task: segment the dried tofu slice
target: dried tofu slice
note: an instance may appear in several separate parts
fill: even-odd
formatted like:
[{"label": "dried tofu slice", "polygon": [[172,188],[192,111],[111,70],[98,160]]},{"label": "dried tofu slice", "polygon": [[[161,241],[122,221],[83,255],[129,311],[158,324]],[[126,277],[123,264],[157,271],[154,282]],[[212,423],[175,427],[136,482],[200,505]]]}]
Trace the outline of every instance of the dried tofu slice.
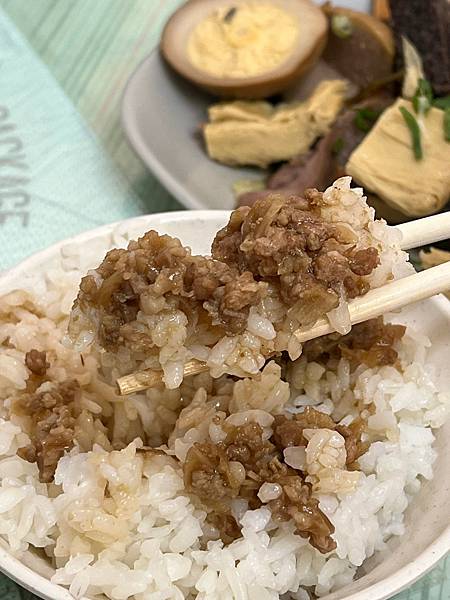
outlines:
[{"label": "dried tofu slice", "polygon": [[444,139],[443,128],[444,111],[432,107],[429,112],[418,119],[420,129],[423,154],[422,160],[415,159],[412,147],[411,134],[399,109],[404,106],[410,113],[414,112],[411,102],[399,98],[393,105],[384,112],[371,131],[351,155],[346,166],[346,172],[367,189],[376,194],[389,205],[411,217],[424,216],[436,212],[444,206],[450,197],[450,144]]}]

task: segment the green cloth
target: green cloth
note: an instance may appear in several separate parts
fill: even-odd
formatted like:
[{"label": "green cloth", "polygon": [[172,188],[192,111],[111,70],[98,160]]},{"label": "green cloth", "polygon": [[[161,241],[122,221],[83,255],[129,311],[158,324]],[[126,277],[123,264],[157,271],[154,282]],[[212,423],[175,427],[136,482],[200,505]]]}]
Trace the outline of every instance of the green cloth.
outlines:
[{"label": "green cloth", "polygon": [[[138,63],[156,45],[163,23],[181,0],[0,0],[0,5],[11,20],[0,13],[0,270],[12,265],[25,256],[71,234],[105,223],[139,214],[181,208],[178,204],[149,173],[130,149],[122,133],[119,120],[120,98],[125,82]],[[450,559],[446,560],[408,590],[397,596],[396,600],[450,600]],[[33,596],[0,574],[0,600],[32,600]],[[28,42],[23,40],[12,22],[21,30]]]},{"label": "green cloth", "polygon": [[131,191],[130,187],[103,152],[69,100],[45,66],[24,41],[6,17],[0,11],[0,74],[1,78],[0,125],[0,270],[9,267],[30,254],[55,242],[86,229],[144,213],[144,203]]}]

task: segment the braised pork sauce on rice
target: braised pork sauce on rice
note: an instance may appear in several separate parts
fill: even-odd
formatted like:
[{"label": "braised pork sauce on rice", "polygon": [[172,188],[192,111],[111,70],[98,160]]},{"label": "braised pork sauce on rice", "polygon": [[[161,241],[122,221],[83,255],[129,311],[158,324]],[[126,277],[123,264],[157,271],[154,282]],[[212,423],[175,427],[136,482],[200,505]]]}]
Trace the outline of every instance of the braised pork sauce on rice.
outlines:
[{"label": "braised pork sauce on rice", "polygon": [[[404,512],[425,479],[432,478],[434,429],[442,426],[450,409],[450,397],[439,390],[426,357],[429,340],[411,328],[379,318],[348,329],[347,301],[410,271],[398,232],[375,220],[360,190],[351,188],[349,179],[341,179],[325,192],[309,191],[304,198],[277,197],[233,212],[227,225],[215,236],[211,257],[195,256],[176,239],[150,231],[136,241],[126,240],[120,230],[84,248],[66,246],[45,273],[0,297],[0,530],[17,558],[32,548],[41,549],[55,570],[52,581],[68,587],[74,597],[149,600],[305,599],[324,595],[349,583],[365,560],[383,547],[390,537],[404,534]],[[146,367],[163,368],[164,381],[154,388],[125,397],[118,396],[115,378]],[[326,314],[339,332],[299,346],[294,332]],[[183,365],[193,357],[206,361],[210,371],[183,379]]]},{"label": "braised pork sauce on rice", "polygon": [[305,197],[279,196],[258,201],[252,208],[243,207],[234,211],[226,227],[218,232],[213,243],[211,257],[195,256],[176,239],[151,231],[124,250],[112,250],[98,268],[83,278],[68,329],[73,340],[80,349],[92,341],[106,351],[113,378],[144,368],[163,368],[166,386],[171,389],[180,386],[184,364],[193,357],[207,362],[214,377],[226,372],[241,376],[257,373],[271,354],[287,350],[291,359],[299,358],[301,346],[295,334],[299,328],[311,325],[326,314],[338,332],[347,333],[350,328],[347,301],[408,271],[405,254],[399,250],[399,234],[382,221],[374,221],[374,211],[366,205],[361,189],[350,189],[350,178],[342,178],[324,193],[313,190],[306,191]]}]

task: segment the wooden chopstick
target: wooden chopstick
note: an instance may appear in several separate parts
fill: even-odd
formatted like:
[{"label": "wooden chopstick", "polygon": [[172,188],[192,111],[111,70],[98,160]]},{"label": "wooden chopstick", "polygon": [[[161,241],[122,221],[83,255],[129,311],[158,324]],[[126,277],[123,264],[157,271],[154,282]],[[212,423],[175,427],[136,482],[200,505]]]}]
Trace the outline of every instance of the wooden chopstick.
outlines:
[{"label": "wooden chopstick", "polygon": [[[450,262],[428,269],[369,291],[364,295],[348,303],[350,319],[352,325],[368,320],[389,312],[394,311],[437,294],[450,290]],[[296,337],[299,342],[304,342],[336,331],[326,318],[321,318],[311,327],[296,330]]]},{"label": "wooden chopstick", "polygon": [[[392,282],[376,289],[371,290],[366,294],[352,301],[348,304],[350,319],[352,325],[368,320],[432,296],[450,289],[450,262]],[[402,234],[401,248],[405,250],[410,249],[446,239],[450,237],[450,212],[411,221],[398,226]],[[161,370],[144,370],[116,379],[120,395],[125,396],[157,386],[163,382],[163,375]],[[304,342],[336,331],[326,318],[321,318],[311,327],[296,330],[295,334],[299,342]],[[205,362],[194,359],[185,364],[184,377],[191,376],[208,370],[209,368]]]},{"label": "wooden chopstick", "polygon": [[[163,374],[162,370],[143,370],[117,379],[116,383],[118,387],[120,395],[125,396],[154,387],[163,382]],[[184,371],[184,377],[193,375],[210,370],[206,363],[195,359],[192,359],[185,364]]]},{"label": "wooden chopstick", "polygon": [[447,239],[450,237],[450,212],[446,212],[400,224],[397,228],[401,231],[402,235],[401,248],[405,250],[411,249]]},{"label": "wooden chopstick", "polygon": [[[437,294],[448,291],[450,287],[450,262],[449,262],[392,282],[368,292],[363,296],[357,298],[348,304],[350,319],[352,325],[377,317],[388,312],[394,311]],[[450,238],[450,212],[446,212],[401,224],[397,228],[402,232],[402,239],[400,245],[403,251]],[[296,330],[295,335],[300,343],[335,332],[335,330],[326,318],[321,318],[311,327]]]}]

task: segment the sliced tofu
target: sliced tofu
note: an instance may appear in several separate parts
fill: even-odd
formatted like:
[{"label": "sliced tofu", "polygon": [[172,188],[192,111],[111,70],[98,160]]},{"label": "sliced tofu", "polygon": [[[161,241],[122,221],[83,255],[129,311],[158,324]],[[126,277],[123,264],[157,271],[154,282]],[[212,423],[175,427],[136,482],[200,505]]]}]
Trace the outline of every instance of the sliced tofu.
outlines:
[{"label": "sliced tofu", "polygon": [[346,82],[341,80],[323,81],[306,102],[282,105],[276,108],[266,102],[239,101],[214,105],[209,110],[209,123],[204,126],[204,136],[209,156],[219,162],[230,165],[252,165],[264,167],[272,163],[289,159],[306,152],[316,139],[328,132],[343,107],[348,87]]},{"label": "sliced tofu", "polygon": [[376,194],[388,204],[406,215],[416,217],[428,215],[440,210],[450,198],[450,143],[445,141],[443,125],[444,111],[432,107],[427,114],[417,118],[420,127],[423,152],[423,159],[417,161],[413,155],[411,135],[399,109],[402,106],[414,114],[411,102],[399,98],[395,103],[384,112],[368,135],[350,156],[345,171],[367,190]]}]

